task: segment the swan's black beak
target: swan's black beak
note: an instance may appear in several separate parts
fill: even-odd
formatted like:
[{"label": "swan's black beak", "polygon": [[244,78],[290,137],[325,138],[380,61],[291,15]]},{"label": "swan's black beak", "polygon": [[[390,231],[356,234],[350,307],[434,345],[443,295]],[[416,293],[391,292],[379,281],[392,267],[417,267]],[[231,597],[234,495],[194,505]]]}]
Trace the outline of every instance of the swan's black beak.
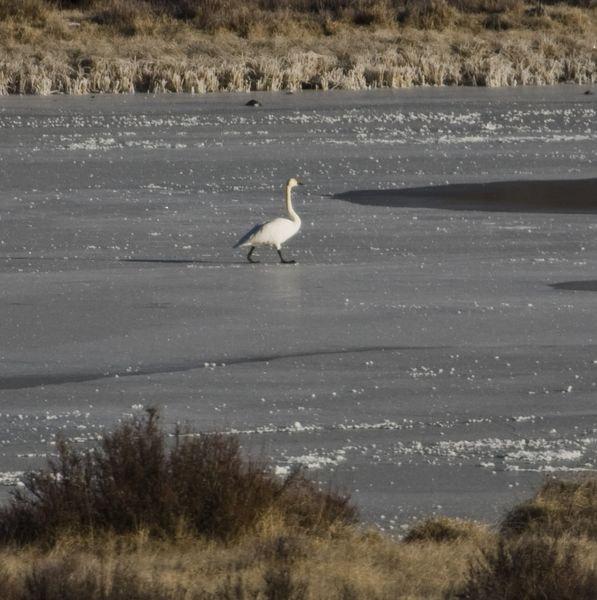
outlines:
[{"label": "swan's black beak", "polygon": [[303,186],[301,185],[305,185],[304,184],[302,181],[298,180],[297,179],[297,184]]}]

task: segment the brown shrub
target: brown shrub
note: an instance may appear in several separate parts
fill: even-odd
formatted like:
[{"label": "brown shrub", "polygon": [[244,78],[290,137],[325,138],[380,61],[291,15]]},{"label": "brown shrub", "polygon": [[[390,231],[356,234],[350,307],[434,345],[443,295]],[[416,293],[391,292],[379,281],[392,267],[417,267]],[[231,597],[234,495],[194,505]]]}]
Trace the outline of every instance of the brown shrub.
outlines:
[{"label": "brown shrub", "polygon": [[506,514],[502,522],[500,531],[503,535],[508,537],[539,533],[557,537],[565,534],[597,540],[597,477],[585,477],[574,480],[547,480],[540,489],[531,499],[516,506]]},{"label": "brown shrub", "polygon": [[449,26],[453,20],[454,14],[453,10],[446,0],[417,0],[407,4],[399,19],[404,24],[418,29],[431,30],[442,30]]},{"label": "brown shrub", "polygon": [[487,29],[498,31],[504,31],[510,29],[513,25],[512,21],[507,17],[497,13],[489,14],[483,21],[483,26]]},{"label": "brown shrub", "polygon": [[0,20],[4,20],[10,18],[34,23],[45,20],[47,9],[46,3],[42,0],[0,0]]},{"label": "brown shrub", "polygon": [[47,3],[60,9],[75,9],[75,8],[83,10],[88,8],[94,4],[97,0],[47,0]]},{"label": "brown shrub", "polygon": [[418,542],[434,542],[439,543],[473,539],[479,534],[480,526],[473,522],[455,518],[441,517],[433,517],[424,520],[418,523],[409,530],[405,536],[403,541],[407,543]]},{"label": "brown shrub", "polygon": [[199,0],[150,0],[150,3],[156,10],[161,11],[177,19],[186,20],[192,20],[197,16],[201,9],[201,5],[214,6],[214,4],[210,2],[203,2]]},{"label": "brown shrub", "polygon": [[[585,13],[581,9],[570,8],[561,6],[550,8],[547,12],[549,19],[553,22],[558,24],[566,30],[580,34],[584,34],[587,28],[588,24]],[[596,1],[595,6],[597,6],[597,0]]]},{"label": "brown shrub", "polygon": [[144,12],[144,8],[140,0],[106,0],[93,9],[90,20],[98,25],[112,28],[122,35],[131,36],[135,35],[139,30],[139,22]]},{"label": "brown shrub", "polygon": [[500,14],[516,12],[520,11],[522,8],[524,3],[520,0],[481,0],[479,8],[479,12],[483,12],[491,14]]},{"label": "brown shrub", "polygon": [[350,8],[344,9],[343,13],[349,22],[358,26],[369,26],[373,25],[384,26],[392,25],[396,19],[396,12],[387,0],[359,0],[351,4]]},{"label": "brown shrub", "polygon": [[597,587],[597,572],[584,566],[579,559],[577,548],[572,544],[563,544],[549,537],[526,536],[514,540],[500,539],[496,547],[484,551],[481,558],[472,565],[466,584],[456,597],[473,600],[594,600]]},{"label": "brown shrub", "polygon": [[147,417],[124,423],[113,432],[104,434],[98,448],[83,453],[64,441],[58,443],[58,460],[50,462],[48,471],[28,474],[25,479],[25,491],[16,491],[9,506],[0,509],[0,541],[23,543],[37,540],[51,542],[63,532],[92,533],[96,531],[108,531],[121,534],[143,530],[154,536],[175,537],[182,531],[215,538],[232,538],[257,526],[266,515],[275,513],[289,526],[313,532],[324,531],[336,523],[350,523],[356,519],[356,511],[345,497],[331,491],[321,492],[298,469],[284,480],[273,477],[261,464],[242,458],[238,440],[231,436],[212,434],[198,436],[182,436],[178,433],[173,447],[168,447],[155,411],[148,411]]}]

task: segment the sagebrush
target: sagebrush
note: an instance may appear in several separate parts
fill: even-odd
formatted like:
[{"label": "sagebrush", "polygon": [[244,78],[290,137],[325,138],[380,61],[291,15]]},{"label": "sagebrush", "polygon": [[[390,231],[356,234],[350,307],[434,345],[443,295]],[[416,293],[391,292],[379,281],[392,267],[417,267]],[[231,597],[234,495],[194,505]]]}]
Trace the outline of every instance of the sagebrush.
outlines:
[{"label": "sagebrush", "polygon": [[224,539],[233,538],[259,526],[266,519],[279,519],[290,527],[313,532],[328,529],[335,524],[346,524],[355,521],[356,511],[347,498],[329,490],[321,491],[298,470],[281,480],[259,463],[242,456],[236,437],[219,434],[184,435],[178,430],[171,445],[160,427],[158,413],[150,410],[146,417],[124,422],[112,432],[106,432],[96,448],[82,450],[62,439],[57,444],[58,458],[49,462],[48,470],[27,473],[23,489],[15,492],[9,505],[0,509],[0,541],[21,543],[53,541],[62,534],[74,532],[85,535],[101,532],[124,534],[143,531],[152,536],[171,538],[181,535],[193,535]]}]

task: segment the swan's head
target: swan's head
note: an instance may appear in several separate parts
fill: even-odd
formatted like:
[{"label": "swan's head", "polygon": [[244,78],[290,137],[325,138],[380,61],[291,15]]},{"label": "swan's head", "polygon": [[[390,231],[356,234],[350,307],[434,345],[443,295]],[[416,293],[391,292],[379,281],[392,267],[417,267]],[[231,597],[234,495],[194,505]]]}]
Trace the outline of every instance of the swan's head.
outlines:
[{"label": "swan's head", "polygon": [[299,185],[304,185],[301,181],[295,178],[292,178],[288,180],[287,185],[288,188],[292,188]]}]

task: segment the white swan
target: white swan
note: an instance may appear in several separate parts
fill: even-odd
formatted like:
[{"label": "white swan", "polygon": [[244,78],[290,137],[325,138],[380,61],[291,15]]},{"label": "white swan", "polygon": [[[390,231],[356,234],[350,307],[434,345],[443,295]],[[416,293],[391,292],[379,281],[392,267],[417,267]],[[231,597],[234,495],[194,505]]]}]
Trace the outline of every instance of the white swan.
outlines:
[{"label": "white swan", "polygon": [[286,206],[289,218],[280,217],[267,222],[263,224],[256,225],[241,237],[234,247],[251,246],[247,258],[249,262],[254,263],[259,262],[252,259],[252,254],[257,246],[270,246],[276,248],[282,264],[292,264],[296,262],[295,260],[287,260],[282,256],[281,249],[282,244],[298,232],[301,225],[301,219],[292,207],[291,194],[292,188],[298,185],[304,185],[298,179],[292,178],[288,180],[286,187]]}]

